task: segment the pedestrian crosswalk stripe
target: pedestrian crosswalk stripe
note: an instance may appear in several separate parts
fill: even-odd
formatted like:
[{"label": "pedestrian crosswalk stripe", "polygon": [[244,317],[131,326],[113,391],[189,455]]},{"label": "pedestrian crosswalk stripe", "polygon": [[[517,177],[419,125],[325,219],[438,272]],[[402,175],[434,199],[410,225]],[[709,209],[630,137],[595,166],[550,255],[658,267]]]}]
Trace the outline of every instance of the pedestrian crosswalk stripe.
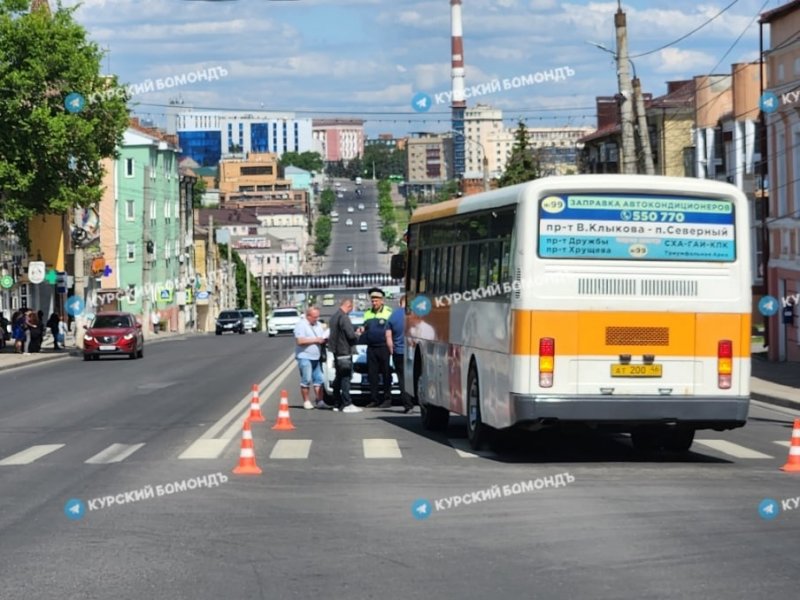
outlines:
[{"label": "pedestrian crosswalk stripe", "polygon": [[203,439],[201,438],[192,443],[178,458],[183,460],[200,459],[214,459],[219,457],[231,441],[230,439]]},{"label": "pedestrian crosswalk stripe", "polygon": [[362,439],[364,458],[402,458],[402,454],[396,440],[394,439]]},{"label": "pedestrian crosswalk stripe", "polygon": [[773,443],[786,447],[790,447],[790,441],[778,440],[779,441],[774,441]]},{"label": "pedestrian crosswalk stripe", "polygon": [[450,444],[456,451],[459,457],[466,458],[472,458],[493,456],[494,452],[482,451],[477,451],[473,450],[466,439],[447,439]]},{"label": "pedestrian crosswalk stripe", "polygon": [[0,461],[0,466],[23,465],[29,464],[44,456],[64,447],[65,444],[52,444],[48,445],[38,445],[32,446],[22,451],[8,457]]},{"label": "pedestrian crosswalk stripe", "polygon": [[104,464],[117,463],[121,462],[145,445],[144,443],[131,445],[121,444],[113,444],[84,462],[87,464]]},{"label": "pedestrian crosswalk stripe", "polygon": [[694,443],[702,445],[722,453],[727,454],[736,458],[749,459],[772,459],[774,457],[725,440],[708,439],[702,440],[697,438]]},{"label": "pedestrian crosswalk stripe", "polygon": [[307,459],[309,455],[312,440],[294,439],[282,439],[277,441],[270,455],[270,459]]}]

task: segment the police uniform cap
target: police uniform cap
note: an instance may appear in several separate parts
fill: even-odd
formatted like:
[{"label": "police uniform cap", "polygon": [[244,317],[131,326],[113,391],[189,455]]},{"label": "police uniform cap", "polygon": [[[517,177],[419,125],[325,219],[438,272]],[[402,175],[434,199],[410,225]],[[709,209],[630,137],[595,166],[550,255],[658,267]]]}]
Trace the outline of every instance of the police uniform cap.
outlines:
[{"label": "police uniform cap", "polygon": [[370,298],[379,298],[383,299],[385,295],[383,291],[379,288],[372,288],[369,290],[369,294]]}]

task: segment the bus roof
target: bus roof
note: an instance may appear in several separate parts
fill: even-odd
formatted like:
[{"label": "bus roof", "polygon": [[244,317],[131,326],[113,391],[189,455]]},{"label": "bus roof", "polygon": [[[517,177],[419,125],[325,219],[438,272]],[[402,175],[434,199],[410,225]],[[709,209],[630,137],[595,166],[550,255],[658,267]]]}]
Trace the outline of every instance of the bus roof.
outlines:
[{"label": "bus roof", "polygon": [[598,184],[614,188],[617,192],[634,193],[652,193],[658,190],[668,189],[676,194],[724,194],[734,198],[741,198],[741,192],[733,185],[723,182],[693,178],[638,175],[603,174],[585,174],[547,177],[520,184],[421,207],[414,212],[409,222],[410,225],[452,216],[517,204],[523,198],[540,190],[556,189],[574,192],[602,192],[604,189],[595,189]]}]

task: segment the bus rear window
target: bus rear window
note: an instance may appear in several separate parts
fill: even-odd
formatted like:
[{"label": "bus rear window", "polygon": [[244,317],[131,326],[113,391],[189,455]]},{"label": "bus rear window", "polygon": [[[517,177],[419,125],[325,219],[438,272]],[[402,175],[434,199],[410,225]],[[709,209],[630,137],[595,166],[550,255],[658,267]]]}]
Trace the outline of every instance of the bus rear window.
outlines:
[{"label": "bus rear window", "polygon": [[544,197],[539,201],[538,254],[541,258],[568,259],[580,258],[605,260],[731,262],[736,261],[735,214],[731,200],[678,196],[635,194],[558,194]]}]

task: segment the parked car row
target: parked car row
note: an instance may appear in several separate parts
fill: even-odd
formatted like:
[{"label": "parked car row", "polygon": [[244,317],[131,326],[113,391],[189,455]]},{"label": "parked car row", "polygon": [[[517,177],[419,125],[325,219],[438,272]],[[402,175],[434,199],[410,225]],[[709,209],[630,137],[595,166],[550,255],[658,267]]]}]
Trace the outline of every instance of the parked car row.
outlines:
[{"label": "parked car row", "polygon": [[259,327],[258,323],[258,319],[254,311],[249,309],[242,309],[238,310],[230,310],[222,311],[217,318],[215,330],[216,335],[221,335],[226,332],[244,334],[250,331],[257,331]]}]

